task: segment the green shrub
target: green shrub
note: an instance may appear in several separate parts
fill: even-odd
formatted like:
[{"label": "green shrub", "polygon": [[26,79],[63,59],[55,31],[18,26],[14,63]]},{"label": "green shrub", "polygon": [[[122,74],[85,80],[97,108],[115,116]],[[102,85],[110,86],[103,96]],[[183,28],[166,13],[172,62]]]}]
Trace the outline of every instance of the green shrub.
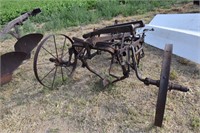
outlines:
[{"label": "green shrub", "polygon": [[176,3],[177,3],[189,0],[176,0],[170,1],[162,0],[158,1],[152,0],[145,1],[135,0],[125,0],[125,3],[123,3],[118,0],[61,0],[59,1],[51,0],[0,0],[1,5],[0,16],[0,25],[4,25],[18,16],[24,12],[30,11],[35,8],[41,7],[42,13],[30,19],[35,23],[38,23],[43,25],[42,29],[46,31],[47,30],[57,30],[71,26],[75,26],[80,25],[96,22],[101,19],[110,19],[115,16],[120,15],[128,16],[138,14],[142,14],[146,12],[151,11],[158,7],[161,8],[166,8]]}]

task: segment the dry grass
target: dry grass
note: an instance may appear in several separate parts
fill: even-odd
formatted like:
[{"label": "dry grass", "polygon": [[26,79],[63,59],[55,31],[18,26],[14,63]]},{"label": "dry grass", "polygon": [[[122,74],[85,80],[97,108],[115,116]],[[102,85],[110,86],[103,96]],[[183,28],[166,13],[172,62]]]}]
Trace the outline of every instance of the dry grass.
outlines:
[{"label": "dry grass", "polygon": [[[184,63],[180,62],[181,58],[173,55],[171,68],[177,76],[172,81],[190,87],[190,92],[186,93],[183,93],[175,91],[168,92],[168,96],[165,113],[163,127],[161,128],[154,127],[153,125],[157,95],[158,91],[157,87],[151,86],[146,86],[137,79],[133,71],[130,77],[109,87],[102,92],[99,83],[99,79],[84,68],[78,67],[72,80],[69,81],[64,85],[58,88],[58,90],[50,90],[43,87],[37,82],[34,76],[32,68],[33,59],[32,58],[15,71],[12,82],[3,86],[0,90],[0,128],[2,133],[12,132],[21,133],[67,133],[65,132],[75,133],[79,132],[88,133],[113,133],[152,132],[182,132],[186,133],[191,132],[200,132],[200,105],[199,101],[200,97],[200,65],[190,62]],[[163,51],[147,45],[145,47],[145,52],[146,56],[142,59],[140,67],[141,73],[145,76],[151,77],[157,79],[159,78]],[[70,36],[71,37],[75,36],[78,37],[94,28],[101,27],[113,23],[113,21],[103,21],[98,24],[94,24],[80,27],[74,27],[59,32]],[[179,12],[181,11],[176,9],[181,9],[182,5],[177,6],[179,7],[174,7],[170,10],[164,10],[158,9],[158,11],[145,14],[142,16],[135,16],[124,18],[120,16],[112,20],[117,19],[123,22],[135,19],[145,18],[146,23],[158,12],[166,13]],[[1,53],[12,51],[12,48],[14,40],[6,40],[1,45]],[[197,7],[193,7],[191,3],[183,5],[189,9],[187,10],[198,10]],[[98,64],[94,62],[91,62],[96,69],[100,69]],[[102,64],[106,63],[106,60],[102,60],[99,58]]]}]

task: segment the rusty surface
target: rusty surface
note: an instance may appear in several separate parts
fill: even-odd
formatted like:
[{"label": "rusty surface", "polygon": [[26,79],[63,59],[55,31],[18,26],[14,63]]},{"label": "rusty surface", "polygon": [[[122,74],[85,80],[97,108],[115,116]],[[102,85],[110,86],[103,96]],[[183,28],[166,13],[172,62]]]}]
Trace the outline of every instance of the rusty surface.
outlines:
[{"label": "rusty surface", "polygon": [[1,76],[8,74],[13,73],[13,71],[17,69],[23,61],[26,58],[27,54],[23,52],[11,52],[4,54],[0,57],[1,61],[1,67],[0,65],[1,71]]},{"label": "rusty surface", "polygon": [[0,37],[1,37],[6,34],[10,34],[18,40],[15,44],[14,46],[15,52],[11,52],[1,55],[0,60],[1,64],[0,69],[1,74],[0,72],[1,80],[0,78],[1,84],[3,84],[8,83],[12,78],[12,74],[14,70],[18,68],[23,61],[23,60],[28,59],[30,58],[31,52],[37,45],[39,43],[43,36],[42,34],[36,33],[29,34],[22,37],[20,35],[19,29],[18,27],[23,25],[23,22],[27,20],[30,16],[34,16],[41,12],[42,11],[38,8],[36,8],[31,11],[27,12],[24,13],[19,16],[11,21],[7,24],[5,26],[0,32]]},{"label": "rusty surface", "polygon": [[0,60],[1,61],[0,68],[1,72],[0,70],[0,85],[6,84],[7,83],[11,81],[12,79],[12,74],[14,71],[15,70],[18,68],[23,61],[24,60],[26,59],[27,54],[22,52],[11,52],[1,55]]},{"label": "rusty surface", "polygon": [[[69,77],[71,77],[77,66],[77,60],[80,60],[82,64],[81,66],[87,69],[101,79],[103,87],[104,88],[114,83],[128,78],[131,71],[135,71],[136,77],[142,82],[146,85],[154,85],[159,87],[159,91],[157,103],[155,122],[154,125],[161,127],[163,119],[164,113],[167,94],[167,91],[172,89],[177,90],[184,92],[188,92],[189,88],[178,85],[175,85],[169,82],[169,78],[170,66],[172,50],[172,45],[166,45],[166,49],[165,49],[161,75],[159,80],[152,79],[147,77],[143,78],[139,72],[139,66],[141,59],[145,56],[144,51],[144,42],[145,32],[149,31],[153,31],[153,29],[143,29],[143,32],[139,34],[136,34],[136,29],[145,27],[143,21],[136,21],[120,24],[118,24],[116,20],[114,25],[109,26],[99,29],[95,29],[94,31],[84,34],[82,38],[73,37],[72,40],[67,36],[62,34],[58,35],[52,35],[48,36],[42,40],[37,49],[34,59],[34,72],[37,79],[43,86],[50,88],[56,88],[58,84],[56,81],[62,79],[62,82],[58,82],[62,85],[64,81],[64,70],[70,72]],[[100,55],[104,52],[109,53],[109,61],[110,65],[106,72],[100,72],[92,67],[89,61],[98,55]],[[38,67],[41,62],[40,59],[44,59],[44,63],[54,67],[51,69],[41,64],[43,70],[47,70],[46,74],[40,73]],[[60,47],[56,41],[56,36],[64,36],[63,42],[63,46]],[[49,56],[49,58],[38,57],[42,51],[46,51]],[[117,73],[112,71],[115,66],[120,66]],[[70,40],[70,45],[65,46],[66,40]],[[110,78],[103,76],[107,72]],[[64,58],[63,53],[66,53],[67,57],[68,58]],[[61,79],[57,75],[61,73]],[[54,42],[51,45],[47,42]],[[116,74],[121,72],[121,76]],[[47,49],[51,47],[53,49]],[[68,68],[72,67],[72,69]],[[59,72],[60,68],[61,72]]]},{"label": "rusty surface", "polygon": [[12,73],[7,74],[1,75],[0,82],[0,86],[1,86],[11,81],[12,79]]},{"label": "rusty surface", "polygon": [[[53,82],[49,86],[44,83],[46,76],[42,76],[45,78],[40,78],[41,73],[38,73],[37,67],[37,63],[39,59],[38,55],[39,55],[40,51],[44,50],[45,44],[50,46],[45,48],[45,51],[49,51],[47,53],[53,56],[46,60],[51,63],[55,66],[54,70],[50,69],[48,74],[55,70],[56,72],[52,76],[56,78],[57,72],[57,67],[65,68],[70,67],[74,65],[71,61],[71,57],[75,54],[75,62],[78,58],[82,62],[82,66],[87,68],[91,72],[95,74],[104,81],[108,81],[104,85],[110,84],[124,79],[128,77],[130,70],[130,66],[134,67],[134,62],[139,64],[140,58],[144,57],[143,46],[143,36],[139,37],[135,36],[135,30],[138,28],[144,27],[144,23],[141,21],[133,21],[133,22],[111,25],[113,26],[108,26],[83,35],[85,39],[74,37],[73,38],[71,49],[72,52],[69,51],[69,61],[63,61],[62,56],[60,57],[57,52],[59,51],[56,41],[56,35],[51,35],[43,39],[43,41],[39,45],[36,51],[36,54],[34,58],[34,72],[38,81],[43,85],[50,88],[53,86],[55,79],[48,78]],[[97,55],[102,51],[110,53],[112,58],[108,74],[115,79],[113,81],[109,81],[95,70],[88,64],[87,60],[91,59]],[[116,61],[121,66],[121,70],[123,74],[122,76],[118,76],[110,72],[115,64]],[[51,39],[53,39],[49,42],[54,42],[55,51],[46,50],[51,46],[47,42]],[[65,40],[70,37],[65,36]],[[62,36],[64,35],[59,35]],[[61,48],[62,50],[62,45]]]},{"label": "rusty surface", "polygon": [[164,116],[165,106],[167,98],[167,94],[169,81],[170,69],[172,55],[172,51],[173,45],[171,44],[167,44],[165,47],[164,52],[163,61],[161,69],[161,73],[160,78],[159,88],[157,100],[156,109],[155,120],[154,125],[157,126],[161,127],[162,125],[163,120]]},{"label": "rusty surface", "polygon": [[[103,28],[99,29],[95,29],[94,31],[84,34],[83,37],[85,39],[73,37],[73,41],[67,36],[62,34],[59,36],[65,36],[65,42],[66,38],[70,41],[72,45],[68,54],[68,61],[63,61],[62,56],[58,56],[57,52],[60,48],[63,52],[64,47],[58,48],[56,41],[55,35],[51,35],[45,38],[40,44],[36,51],[36,55],[34,59],[34,70],[36,77],[41,84],[45,86],[41,79],[39,79],[39,74],[37,70],[37,63],[39,58],[39,54],[41,50],[43,50],[45,45],[48,45],[48,41],[52,38],[55,38],[50,42],[54,42],[55,50],[51,52],[45,49],[49,54],[54,56],[48,59],[47,62],[53,63],[57,67],[63,67],[67,68],[75,64],[70,63],[72,58],[70,57],[74,56],[74,60],[78,60],[78,59],[82,62],[82,66],[87,68],[91,72],[98,76],[102,80],[108,80],[95,70],[89,65],[87,61],[91,59],[97,55],[101,54],[101,51],[107,52],[111,55],[110,66],[108,71],[109,75],[113,80],[108,82],[109,84],[117,82],[124,79],[128,77],[131,70],[134,70],[136,73],[136,77],[147,85],[155,85],[160,88],[160,80],[154,80],[150,78],[144,78],[140,76],[138,68],[140,61],[144,56],[144,52],[143,48],[144,42],[145,32],[149,31],[153,31],[153,29],[143,29],[142,33],[136,36],[136,29],[144,27],[144,23],[140,20],[141,21],[134,21],[126,23],[118,24],[116,20],[114,25],[107,26]],[[121,68],[122,76],[118,76],[114,73],[112,73],[112,70],[115,65],[119,65]],[[181,90],[180,86],[174,85],[169,84],[170,89],[176,88],[176,90]],[[186,87],[185,91],[189,90]],[[75,67],[77,66],[72,66]]]},{"label": "rusty surface", "polygon": [[31,33],[33,34],[28,34],[22,37],[15,43],[14,48],[16,52],[23,52],[27,54],[27,58],[26,56],[27,59],[30,58],[30,54],[31,52],[37,45],[41,40],[43,37],[43,35],[39,33]]}]

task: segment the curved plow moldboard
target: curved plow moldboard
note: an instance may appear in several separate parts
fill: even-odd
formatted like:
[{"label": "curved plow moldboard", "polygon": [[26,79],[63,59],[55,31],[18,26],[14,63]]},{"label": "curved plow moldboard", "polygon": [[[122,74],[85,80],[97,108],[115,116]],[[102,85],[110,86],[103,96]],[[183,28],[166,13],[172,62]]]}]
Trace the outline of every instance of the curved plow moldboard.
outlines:
[{"label": "curved plow moldboard", "polygon": [[15,70],[19,67],[25,58],[26,58],[27,54],[23,52],[11,52],[1,55],[0,60],[1,60],[0,69],[1,70],[0,73],[1,77],[0,78],[0,83],[1,85],[6,83],[10,81],[12,77],[12,74],[14,71]]},{"label": "curved plow moldboard", "polygon": [[23,52],[27,54],[27,58],[26,59],[30,58],[30,54],[31,52],[37,45],[41,40],[43,37],[43,35],[39,33],[31,33],[33,34],[28,34],[22,37],[15,43],[14,47],[16,52]]}]

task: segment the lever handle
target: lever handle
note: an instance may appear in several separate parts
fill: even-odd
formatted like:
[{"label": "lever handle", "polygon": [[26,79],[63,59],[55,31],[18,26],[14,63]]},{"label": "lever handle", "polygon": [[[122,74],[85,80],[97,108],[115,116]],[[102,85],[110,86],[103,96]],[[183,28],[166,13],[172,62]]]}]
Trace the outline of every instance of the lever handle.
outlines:
[{"label": "lever handle", "polygon": [[186,92],[190,90],[187,88],[187,87],[176,84],[170,83],[168,89],[171,90],[177,90],[182,92]]}]

